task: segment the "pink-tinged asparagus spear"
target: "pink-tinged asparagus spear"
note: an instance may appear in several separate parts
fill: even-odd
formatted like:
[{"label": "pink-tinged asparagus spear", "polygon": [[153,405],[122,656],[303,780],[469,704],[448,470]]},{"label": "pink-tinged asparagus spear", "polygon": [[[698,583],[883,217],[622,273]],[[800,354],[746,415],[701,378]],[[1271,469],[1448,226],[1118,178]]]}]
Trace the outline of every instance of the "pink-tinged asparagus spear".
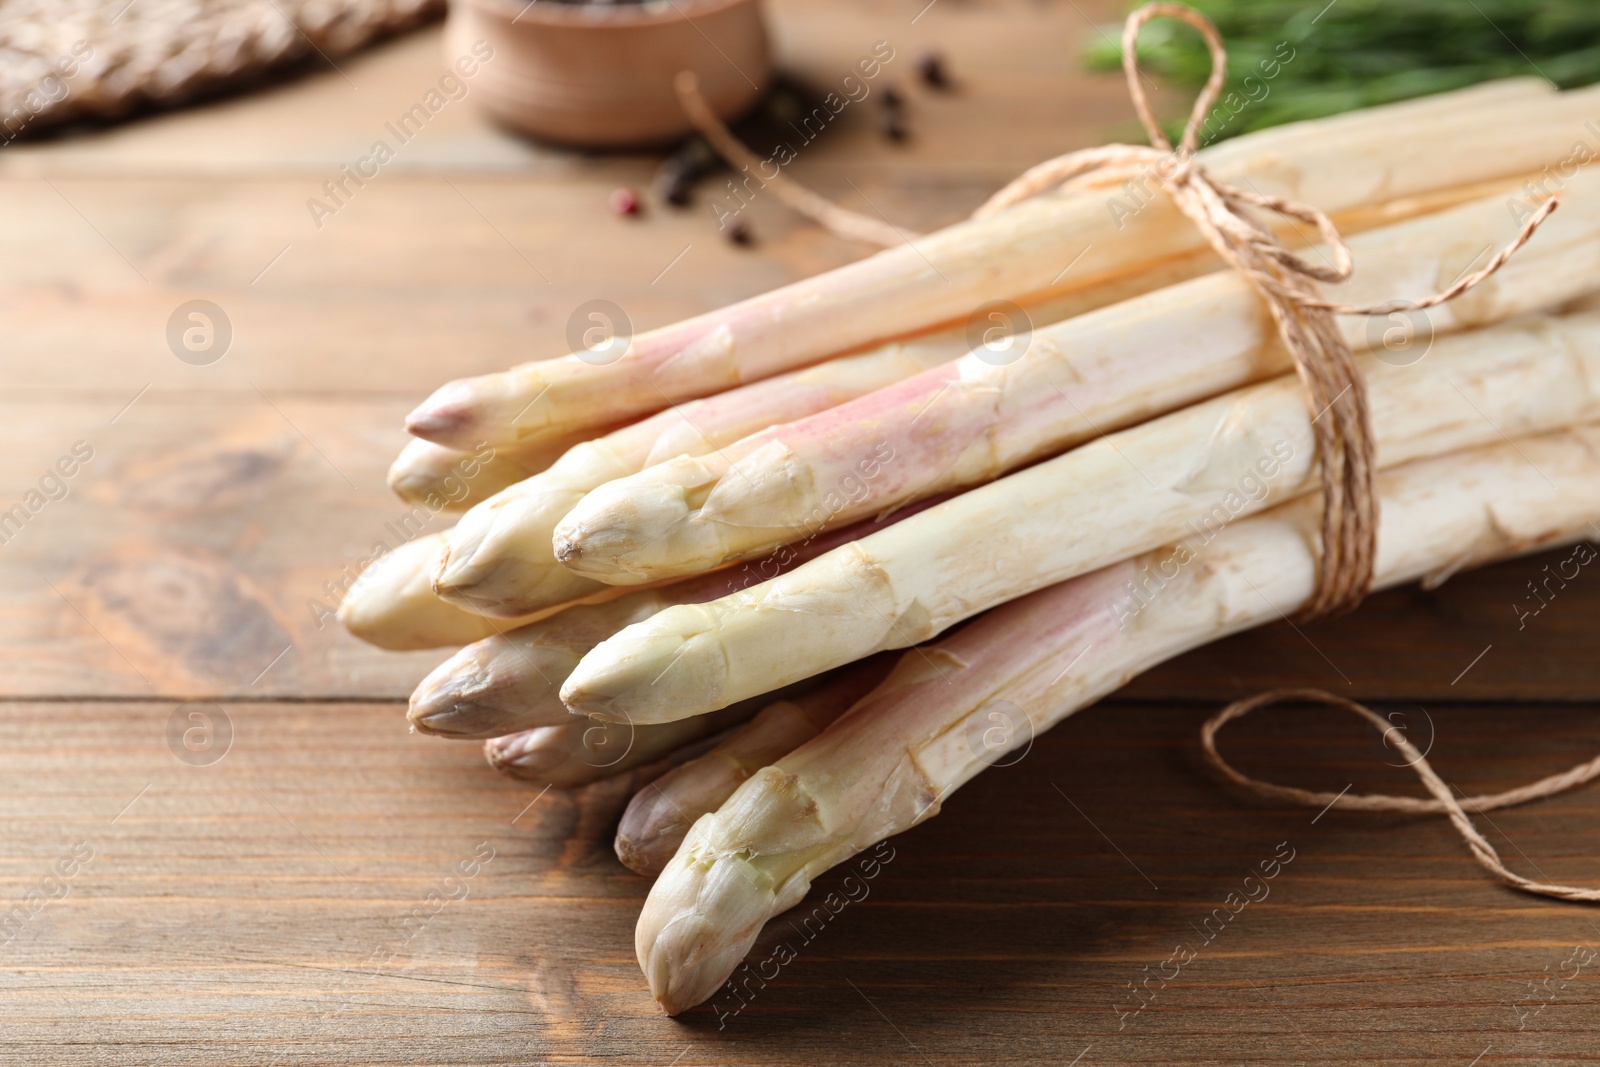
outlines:
[{"label": "pink-tinged asparagus spear", "polygon": [[[703,455],[771,426],[822,411],[955,358],[969,350],[966,328],[948,329],[770,378],[701,400],[690,401],[592,441],[576,444],[544,473],[517,483],[467,513],[449,534],[433,585],[442,598],[463,609],[497,617],[523,615],[598,592],[602,584],[576,574],[556,561],[551,541],[555,526],[586,493],[602,485],[674,457]],[[1045,300],[1025,312],[1039,326],[1054,323],[1146,290],[1149,286],[1192,278],[1207,265],[1200,257],[1191,257],[1153,267],[1132,283],[1112,282]]]},{"label": "pink-tinged asparagus spear", "polygon": [[566,445],[525,449],[483,446],[468,453],[420,440],[411,440],[389,468],[387,479],[390,489],[403,500],[411,503],[424,504],[436,511],[464,511],[507,487],[548,468],[565,451]]},{"label": "pink-tinged asparagus spear", "polygon": [[[406,428],[419,437],[461,449],[482,440],[495,445],[539,442],[588,426],[612,424],[895,337],[915,334],[965,316],[980,304],[1091,284],[1205,247],[1202,239],[1152,183],[1128,204],[1104,188],[1034,199],[989,218],[966,222],[830,272],[681,323],[618,341],[627,324],[609,322],[604,347],[447,384],[409,415]],[[1520,86],[1463,91],[1250,134],[1200,152],[1199,158],[1219,179],[1313,204],[1335,215],[1454,186],[1531,171],[1563,156],[1597,96]]]},{"label": "pink-tinged asparagus spear", "polygon": [[[1001,360],[985,348],[835,408],[766,430],[702,456],[682,457],[604,485],[571,510],[554,531],[556,555],[578,574],[614,584],[631,584],[695,572],[771,548],[829,521],[847,521],[924,495],[981,484],[1083,441],[1291,367],[1263,301],[1239,274],[1226,272],[1177,285],[1019,337]],[[1569,186],[1566,204],[1485,287],[1409,321],[1343,317],[1339,324],[1354,348],[1382,342],[1395,330],[1420,332],[1411,355],[1425,351],[1429,336],[1560,303],[1591,289],[1600,275],[1600,174],[1583,176]],[[1350,242],[1358,270],[1338,296],[1357,305],[1426,294],[1449,284],[1488,246],[1504,245],[1519,229],[1501,194],[1462,207],[1368,233]]]},{"label": "pink-tinged asparagus spear", "polygon": [[[1184,651],[1293,612],[1310,598],[1317,571],[1317,500],[1306,499],[1233,524],[1203,547],[1162,549],[1011,602],[918,654],[907,653],[888,680],[816,738],[750,778],[719,810],[698,820],[648,896],[636,930],[636,953],[656,1000],[674,1014],[714,996],[770,918],[800,903],[818,874],[937,813],[953,791],[1012,749],[1147,669]],[[1600,430],[1592,425],[1406,465],[1382,475],[1377,585],[1386,587],[1582,538],[1600,521]],[[1125,587],[1177,560],[1156,601],[1134,618],[1118,610]]]},{"label": "pink-tinged asparagus spear", "polygon": [[443,545],[442,534],[423,535],[388,553],[368,567],[346,593],[337,615],[352,635],[387,650],[406,651],[464,644],[478,641],[530,620],[497,621],[457,609],[435,597],[428,580]]},{"label": "pink-tinged asparagus spear", "polygon": [[841,358],[675,407],[591,441],[575,444],[544,473],[516,483],[466,513],[449,535],[434,577],[434,588],[444,600],[466,610],[499,617],[516,616],[590,595],[604,587],[561,566],[554,558],[551,535],[556,524],[590,489],[675,456],[702,454],[776,423],[822,410],[944,362],[966,349],[961,331],[948,331],[912,341],[888,345],[861,355]]},{"label": "pink-tinged asparagus spear", "polygon": [[767,702],[763,700],[740,703],[700,719],[648,726],[573,720],[557,725],[540,727],[485,741],[484,755],[492,767],[511,777],[563,789],[578,788],[661,760],[688,746],[746,722]]},{"label": "pink-tinged asparagus spear", "polygon": [[707,752],[677,765],[637,792],[621,818],[614,845],[617,856],[629,868],[641,874],[657,875],[676,851],[692,823],[702,815],[717,810],[747,778],[813,738],[883,680],[893,663],[893,657],[886,653],[847,668],[818,689],[769,704],[749,722]]},{"label": "pink-tinged asparagus spear", "polygon": [[[771,424],[824,408],[942,362],[966,349],[962,331],[949,331],[823,364],[700,401],[692,401],[593,440],[574,443],[544,472],[517,477],[514,473],[540,450],[483,447],[467,455],[424,441],[412,441],[391,470],[391,487],[437,511],[458,502],[477,503],[452,530],[420,540],[366,573],[343,614],[355,635],[387,649],[412,649],[459,645],[506,632],[530,617],[607,591],[606,585],[576,575],[555,561],[550,538],[554,525],[589,489],[672,456],[704,452]],[[1035,313],[1062,318],[1077,312],[1092,294],[1080,294],[1049,301]],[[498,479],[503,484],[489,499],[478,501],[481,490]],[[1092,293],[1114,300],[1121,289],[1110,285]],[[1195,268],[1171,264],[1166,269],[1175,278]],[[489,616],[501,622],[463,620],[462,615]]]},{"label": "pink-tinged asparagus spear", "polygon": [[803,544],[785,548],[759,563],[724,569],[665,586],[634,592],[601,603],[574,606],[546,619],[489,636],[463,648],[428,675],[411,696],[408,718],[417,731],[452,738],[486,738],[528,729],[569,723],[573,717],[559,697],[560,687],[575,666],[594,647],[627,626],[640,622],[671,606],[713,600],[750,587],[850,541],[908,517],[934,503],[930,501],[886,516],[881,520],[827,532]]},{"label": "pink-tinged asparagus spear", "polygon": [[[562,699],[578,713],[651,722],[698,714],[882,650],[916,644],[989,607],[1183,537],[1205,538],[1237,518],[1317,487],[1314,427],[1297,376],[1286,376],[1144,423],[948,500],[887,529],[861,538],[749,590],[713,602],[669,608],[601,643],[576,666],[562,688]],[[1389,366],[1368,353],[1356,359],[1367,386],[1379,467],[1499,439],[1501,434],[1538,432],[1600,416],[1600,318],[1579,315],[1514,322],[1438,340],[1428,358],[1408,366]]]}]

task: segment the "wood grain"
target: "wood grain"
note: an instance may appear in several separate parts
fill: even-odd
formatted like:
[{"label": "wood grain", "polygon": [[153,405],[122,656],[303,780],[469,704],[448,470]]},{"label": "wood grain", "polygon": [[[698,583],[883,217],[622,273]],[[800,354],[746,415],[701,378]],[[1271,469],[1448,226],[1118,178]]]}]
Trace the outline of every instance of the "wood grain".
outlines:
[{"label": "wood grain", "polygon": [[71,480],[66,498],[46,505],[0,549],[0,581],[6,609],[0,620],[5,695],[402,697],[446,653],[386,654],[350,638],[327,614],[377,543],[396,548],[407,537],[448,523],[398,502],[384,488],[383,473],[401,439],[399,402],[331,401],[218,391],[186,403],[147,395],[117,415],[125,402],[4,404],[6,459],[0,462],[0,501],[22,502],[53,462],[82,440],[95,454]]},{"label": "wood grain", "polygon": [[[782,919],[762,936],[753,958],[767,958],[783,940],[799,955],[736,1013],[731,995],[677,1021],[656,1015],[632,962],[632,924],[647,884],[618,866],[605,846],[624,794],[611,788],[542,796],[494,776],[471,747],[406,736],[391,705],[222,704],[234,730],[231,750],[210,766],[180,765],[163,741],[170,708],[155,702],[1,705],[0,886],[18,900],[80,841],[95,855],[6,945],[0,1004],[7,1031],[0,1062],[39,1063],[69,1038],[73,1062],[130,1064],[615,1062],[625,1064],[967,1062],[1066,1063],[1089,1045],[1091,1062],[1469,1062],[1489,1045],[1500,1063],[1582,1060],[1600,1035],[1600,986],[1589,972],[1574,978],[1520,1031],[1514,1006],[1577,945],[1600,945],[1588,912],[1507,892],[1485,878],[1442,820],[1350,815],[1258,805],[1225,792],[1198,769],[1194,733],[1210,706],[1102,705],[1065,722],[1013,766],[981,775],[928,824],[899,838],[866,895],[806,939]],[[1498,789],[1561,768],[1594,746],[1594,711],[1570,706],[1434,707],[1432,760],[1461,790]],[[1246,769],[1317,787],[1414,791],[1376,737],[1342,716],[1289,711],[1230,728],[1224,747]],[[1572,794],[1480,821],[1516,869],[1593,883],[1594,796]],[[1286,841],[1293,854],[1261,899],[1200,934],[1197,927]],[[1198,956],[1120,1030],[1114,1006],[1184,943]],[[494,853],[472,878],[445,879],[486,848]],[[819,879],[819,892],[843,888],[843,870]]]},{"label": "wood grain", "polygon": [[[758,245],[740,250],[719,239],[706,204],[625,221],[605,210],[611,188],[648,183],[652,158],[582,156],[522,143],[455,104],[319,231],[304,202],[438,75],[438,32],[430,30],[266,92],[61,141],[6,146],[0,162],[0,515],[82,441],[94,454],[0,551],[0,1064],[395,1064],[1238,1063],[1537,1064],[1592,1060],[1600,1023],[1600,978],[1588,971],[1530,1001],[1530,989],[1600,933],[1588,912],[1510,893],[1488,880],[1443,822],[1290,810],[1237,799],[1200,772],[1193,734],[1219,702],[1273,684],[1315,684],[1382,702],[1461,790],[1506,788],[1591,756],[1600,676],[1591,638],[1600,585],[1587,571],[1518,624],[1555,553],[1376,597],[1350,617],[1298,628],[1282,623],[1182,657],[1037,740],[1020,764],[981,775],[929,823],[901,837],[869,891],[808,942],[784,920],[762,935],[754,960],[790,940],[800,954],[734,1015],[728,997],[675,1021],[654,1012],[632,957],[632,925],[646,889],[608,851],[630,781],[543,795],[493,774],[475,748],[406,734],[399,702],[443,653],[383,654],[354,642],[308,606],[407,516],[382,485],[406,409],[440,381],[562,351],[566,318],[583,299],[612,298],[643,330],[817,272],[863,254],[759,199],[749,210]],[[910,100],[910,142],[885,142],[870,98],[796,161],[792,174],[845,203],[921,229],[959,218],[1026,164],[1113,135],[1131,116],[1119,79],[1081,76],[1075,58],[1115,3],[776,0],[770,8],[782,66],[825,86],[881,38],[897,49],[889,74]],[[1335,715],[1288,710],[1230,727],[1225,749],[1245,769],[1304,786],[1414,790],[1379,739]],[[1597,883],[1592,789],[1482,820],[1514,868],[1565,881]],[[1296,858],[1135,1016],[1131,994],[1285,840]],[[220,304],[235,330],[228,354],[206,367],[178,361],[164,336],[175,308],[198,297]],[[940,95],[915,85],[910,64],[935,44],[949,59],[959,91]]]}]

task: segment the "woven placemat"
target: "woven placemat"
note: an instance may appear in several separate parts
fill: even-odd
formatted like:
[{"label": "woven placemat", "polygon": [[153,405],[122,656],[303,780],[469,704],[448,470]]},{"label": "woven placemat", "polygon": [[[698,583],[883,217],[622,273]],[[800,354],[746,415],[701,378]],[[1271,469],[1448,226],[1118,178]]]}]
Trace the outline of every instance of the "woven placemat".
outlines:
[{"label": "woven placemat", "polygon": [[0,0],[0,144],[76,119],[112,119],[155,106],[169,106],[248,82],[258,75],[316,56],[329,63],[375,40],[432,19],[444,12],[443,0],[53,0]]}]

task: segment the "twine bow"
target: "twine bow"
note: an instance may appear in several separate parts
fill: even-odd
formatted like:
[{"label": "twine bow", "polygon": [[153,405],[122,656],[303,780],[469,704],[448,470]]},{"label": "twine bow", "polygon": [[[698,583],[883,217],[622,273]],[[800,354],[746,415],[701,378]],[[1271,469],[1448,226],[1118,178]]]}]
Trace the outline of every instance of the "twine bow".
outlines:
[{"label": "twine bow", "polygon": [[[1327,214],[1309,206],[1229,185],[1211,176],[1195,158],[1201,124],[1221,95],[1227,68],[1226,52],[1218,30],[1203,14],[1181,3],[1151,2],[1129,14],[1122,33],[1122,61],[1133,105],[1152,145],[1115,144],[1071,152],[1028,169],[972,214],[982,219],[1061,184],[1113,183],[1140,174],[1152,175],[1225,263],[1243,275],[1265,300],[1306,391],[1311,410],[1322,497],[1321,558],[1316,587],[1301,613],[1306,619],[1339,614],[1358,606],[1370,588],[1376,558],[1377,512],[1375,450],[1364,383],[1335,315],[1377,315],[1424,310],[1455,298],[1496,272],[1559,205],[1553,196],[1526,220],[1516,236],[1482,268],[1464,276],[1443,291],[1417,301],[1396,300],[1361,308],[1324,300],[1316,284],[1345,282],[1354,268],[1351,253]],[[1141,82],[1136,45],[1141,27],[1161,16],[1182,21],[1201,33],[1212,60],[1211,72],[1193,107],[1178,145],[1174,147],[1155,116]],[[912,240],[917,234],[836,205],[779,173],[761,180],[782,202],[840,236],[890,246]],[[680,72],[674,85],[690,121],[725,159],[748,172],[761,161],[726,128],[699,92],[694,74]],[[1315,227],[1332,256],[1332,266],[1315,264],[1287,249],[1273,232],[1250,215],[1257,208]]]},{"label": "twine bow", "polygon": [[[1524,224],[1515,238],[1482,268],[1461,278],[1447,289],[1424,299],[1358,307],[1323,300],[1316,283],[1347,281],[1353,269],[1352,255],[1329,217],[1315,208],[1222,183],[1195,160],[1201,124],[1222,93],[1227,59],[1221,36],[1207,17],[1182,3],[1149,2],[1129,15],[1122,34],[1122,62],[1133,104],[1152,146],[1117,144],[1072,152],[1033,167],[997,193],[973,215],[981,219],[1063,183],[1119,181],[1136,174],[1151,174],[1225,262],[1245,277],[1265,300],[1307,393],[1319,463],[1322,496],[1321,561],[1316,588],[1301,613],[1308,619],[1342,613],[1358,605],[1370,588],[1376,556],[1377,512],[1375,450],[1365,386],[1334,315],[1378,315],[1426,309],[1451,300],[1496,272],[1558,206],[1556,197],[1545,202]],[[1157,120],[1141,83],[1136,46],[1141,27],[1160,16],[1184,22],[1202,34],[1213,66],[1175,149]],[[1315,227],[1332,255],[1332,266],[1315,264],[1287,249],[1273,232],[1250,215],[1252,207]]]}]

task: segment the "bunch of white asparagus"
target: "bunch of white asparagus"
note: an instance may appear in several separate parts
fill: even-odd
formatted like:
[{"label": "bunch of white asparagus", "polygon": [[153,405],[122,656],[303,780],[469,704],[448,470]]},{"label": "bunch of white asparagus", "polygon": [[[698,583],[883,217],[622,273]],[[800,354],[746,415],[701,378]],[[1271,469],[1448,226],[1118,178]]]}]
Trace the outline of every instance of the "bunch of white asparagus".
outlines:
[{"label": "bunch of white asparagus", "polygon": [[[675,1013],[713,996],[771,917],[801,901],[816,874],[935,813],[954,789],[1041,730],[1176,653],[1293,612],[1310,597],[1319,572],[1316,421],[1263,302],[1243,278],[1221,269],[1200,235],[1153,184],[1056,192],[692,320],[639,335],[611,362],[588,351],[445,385],[407,419],[415,440],[392,467],[391,486],[421,508],[466,508],[454,529],[417,539],[373,564],[350,591],[340,615],[359,637],[392,649],[462,646],[416,688],[408,719],[422,733],[484,740],[491,764],[518,777],[567,788],[630,771],[641,786],[622,819],[615,848],[628,867],[658,876],[637,927],[637,957],[662,1008]],[[1253,134],[1199,153],[1216,178],[1323,208],[1351,239],[1356,271],[1335,295],[1351,305],[1425,297],[1481,265],[1553,191],[1566,203],[1498,273],[1456,300],[1409,319],[1340,319],[1365,381],[1380,473],[1379,587],[1579,538],[1600,515],[1600,319],[1581,300],[1600,285],[1600,174],[1572,173],[1573,144],[1600,106],[1600,90],[1557,93],[1540,81],[1516,80]],[[999,301],[1013,327],[996,339],[989,316]]]}]

